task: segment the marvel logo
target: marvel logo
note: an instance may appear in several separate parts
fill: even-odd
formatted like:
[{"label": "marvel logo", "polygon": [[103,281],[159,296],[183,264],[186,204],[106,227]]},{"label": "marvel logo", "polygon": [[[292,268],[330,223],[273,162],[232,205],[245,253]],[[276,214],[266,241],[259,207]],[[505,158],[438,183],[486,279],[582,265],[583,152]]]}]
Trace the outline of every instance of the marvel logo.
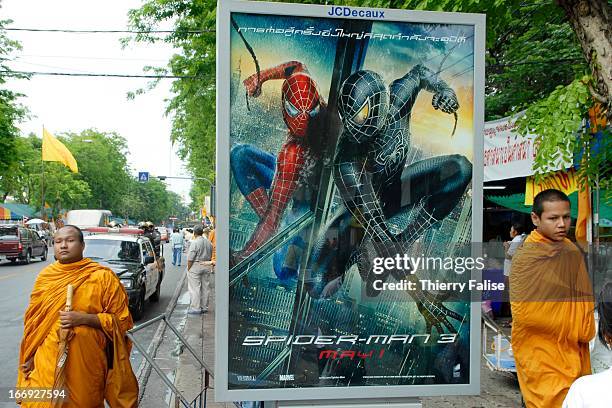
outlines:
[{"label": "marvel logo", "polygon": [[294,381],[294,374],[283,374],[279,375],[279,380],[282,381]]}]

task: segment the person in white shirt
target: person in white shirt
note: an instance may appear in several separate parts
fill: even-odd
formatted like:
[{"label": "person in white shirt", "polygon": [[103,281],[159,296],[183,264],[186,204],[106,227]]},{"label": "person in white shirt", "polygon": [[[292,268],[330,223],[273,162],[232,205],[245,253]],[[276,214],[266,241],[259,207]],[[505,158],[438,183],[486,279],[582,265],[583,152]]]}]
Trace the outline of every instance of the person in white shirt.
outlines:
[{"label": "person in white shirt", "polygon": [[[563,403],[562,408],[608,408],[612,407],[612,392],[610,389],[612,385],[612,366],[606,370],[594,375],[589,375],[579,378],[572,384],[568,393]],[[599,321],[598,328],[598,335],[601,342],[612,352],[612,281],[608,281],[604,285],[600,294],[598,306]]]},{"label": "person in white shirt", "polygon": [[523,224],[514,221],[510,229],[510,236],[513,240],[504,242],[504,249],[505,255],[503,272],[505,277],[509,277],[510,275],[512,258],[516,252],[521,246],[526,237],[525,228]]},{"label": "person in white shirt", "polygon": [[[525,226],[523,223],[515,221],[511,224],[510,233],[511,241],[504,242],[504,262],[503,269],[505,288],[509,291],[509,280],[512,262],[512,258],[516,252],[522,245],[527,236]],[[511,327],[513,321],[509,320],[505,325],[507,327]],[[508,313],[510,313],[510,307],[509,303],[505,303]]]},{"label": "person in white shirt", "polygon": [[184,239],[183,234],[180,233],[178,228],[175,227],[170,237],[170,241],[172,245],[173,253],[173,260],[171,264],[181,266],[181,257],[184,245]]}]

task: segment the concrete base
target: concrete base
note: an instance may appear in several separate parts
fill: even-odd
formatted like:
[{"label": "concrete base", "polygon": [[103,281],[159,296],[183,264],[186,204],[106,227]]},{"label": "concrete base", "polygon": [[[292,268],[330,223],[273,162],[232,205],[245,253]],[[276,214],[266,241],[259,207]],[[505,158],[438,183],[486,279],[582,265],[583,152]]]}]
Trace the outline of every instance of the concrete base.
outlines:
[{"label": "concrete base", "polygon": [[388,398],[390,399],[370,400],[366,401],[360,400],[330,400],[308,401],[286,401],[264,402],[264,408],[307,408],[311,407],[324,408],[423,408],[419,398]]}]

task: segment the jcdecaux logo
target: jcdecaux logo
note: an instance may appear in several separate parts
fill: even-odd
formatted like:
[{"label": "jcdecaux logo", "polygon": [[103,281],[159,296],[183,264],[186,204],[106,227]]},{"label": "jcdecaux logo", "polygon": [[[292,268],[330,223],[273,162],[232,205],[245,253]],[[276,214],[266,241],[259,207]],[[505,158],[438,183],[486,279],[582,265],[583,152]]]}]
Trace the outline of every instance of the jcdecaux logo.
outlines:
[{"label": "jcdecaux logo", "polygon": [[385,11],[374,10],[355,9],[348,7],[333,6],[328,13],[329,16],[348,17],[360,17],[371,18],[384,19]]}]

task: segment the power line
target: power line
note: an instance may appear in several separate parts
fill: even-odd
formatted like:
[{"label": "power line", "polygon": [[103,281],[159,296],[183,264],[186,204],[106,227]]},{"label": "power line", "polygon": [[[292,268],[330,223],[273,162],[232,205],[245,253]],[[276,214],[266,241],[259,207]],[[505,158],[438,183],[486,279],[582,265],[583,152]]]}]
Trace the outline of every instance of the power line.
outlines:
[{"label": "power line", "polygon": [[129,61],[152,62],[168,62],[168,59],[154,59],[144,58],[110,57],[86,56],[57,55],[47,55],[25,54],[21,54],[15,57],[14,61],[20,60],[24,57],[33,58],[46,58],[67,59],[90,60],[98,60],[121,61]]},{"label": "power line", "polygon": [[[0,75],[12,76],[33,75],[56,76],[94,77],[125,78],[138,78],[161,79],[191,79],[206,78],[206,76],[198,75],[148,75],[126,74],[98,73],[78,73],[56,72],[28,71],[0,70]],[[562,58],[564,59],[559,59],[536,61],[527,61],[505,64],[493,64],[485,66],[489,68],[510,67],[514,66],[538,64],[546,64],[583,61],[583,58]],[[453,66],[472,55],[471,53],[450,65]],[[450,66],[442,70],[442,71],[446,71]],[[455,75],[450,78],[453,78],[457,75]]]},{"label": "power line", "polygon": [[88,77],[98,77],[121,78],[138,78],[161,79],[192,79],[205,78],[205,76],[174,75],[144,75],[122,74],[92,73],[76,73],[54,72],[24,71],[16,71],[0,70],[0,75],[14,76],[31,75],[58,76]]},{"label": "power line", "polygon": [[186,31],[178,30],[85,30],[63,29],[47,29],[25,28],[15,28],[3,27],[5,28],[0,28],[0,30],[11,31],[34,32],[66,33],[76,33],[89,34],[93,33],[98,34],[110,33],[125,34],[173,34],[177,33],[186,34],[192,34],[215,33],[215,30],[211,29],[201,30],[184,30]]}]

